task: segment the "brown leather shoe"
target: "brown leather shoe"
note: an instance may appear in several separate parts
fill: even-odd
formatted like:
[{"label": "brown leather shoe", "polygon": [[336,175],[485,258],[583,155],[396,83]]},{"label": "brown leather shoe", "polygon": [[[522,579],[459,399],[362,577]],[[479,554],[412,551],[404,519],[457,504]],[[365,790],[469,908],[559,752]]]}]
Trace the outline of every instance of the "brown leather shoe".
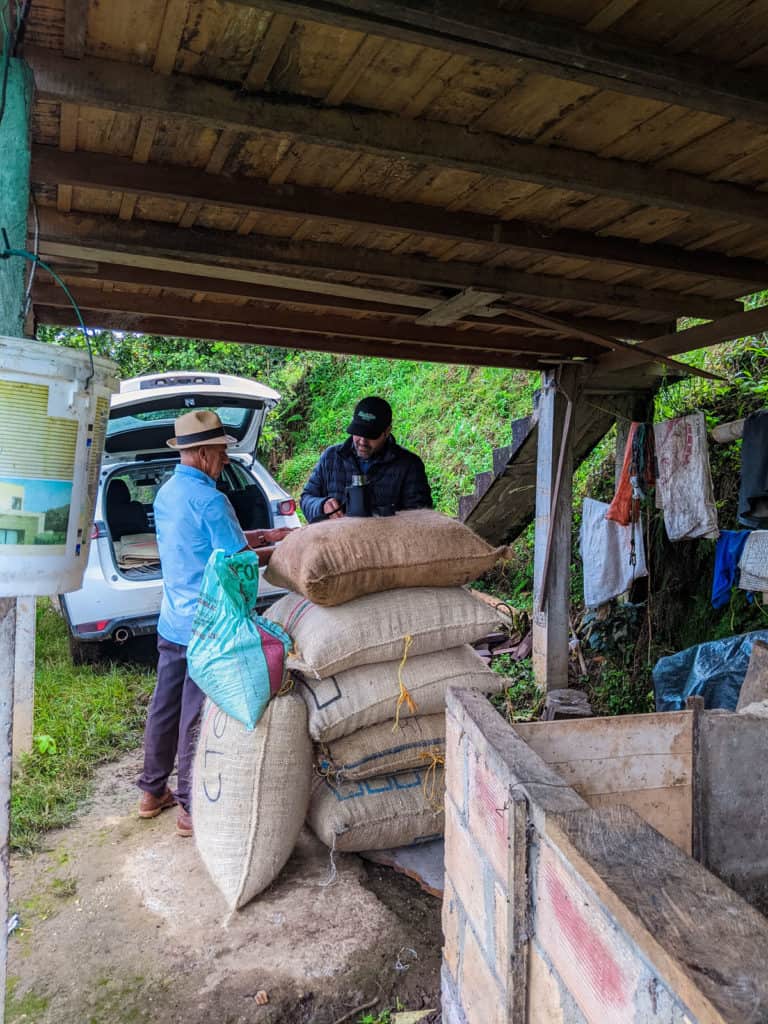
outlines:
[{"label": "brown leather shoe", "polygon": [[145,791],[140,798],[138,814],[140,818],[153,818],[159,815],[162,811],[175,805],[176,801],[174,796],[170,789],[166,789],[163,795],[159,797]]},{"label": "brown leather shoe", "polygon": [[181,837],[191,837],[193,834],[193,827],[191,815],[180,806],[178,813],[176,823],[176,834]]}]

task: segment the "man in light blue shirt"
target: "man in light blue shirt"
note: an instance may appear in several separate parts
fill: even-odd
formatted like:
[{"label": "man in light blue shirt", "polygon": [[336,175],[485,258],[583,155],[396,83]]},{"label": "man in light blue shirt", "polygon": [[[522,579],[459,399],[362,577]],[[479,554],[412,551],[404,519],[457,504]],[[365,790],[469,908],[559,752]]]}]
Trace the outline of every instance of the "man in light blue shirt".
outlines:
[{"label": "man in light blue shirt", "polygon": [[[175,422],[175,437],[166,443],[180,452],[180,462],[171,478],[158,491],[154,505],[156,534],[163,576],[163,592],[158,627],[158,659],[157,682],[149,709],[144,738],[144,770],[137,783],[142,792],[138,816],[151,819],[175,803],[179,804],[176,831],[180,836],[191,836],[190,789],[196,731],[205,695],[188,675],[186,654],[205,567],[213,549],[222,548],[228,556],[249,546],[229,499],[215,487],[224,466],[228,464],[227,445],[235,443],[215,413],[202,410],[181,415]],[[178,785],[175,797],[167,785],[178,751]]]}]

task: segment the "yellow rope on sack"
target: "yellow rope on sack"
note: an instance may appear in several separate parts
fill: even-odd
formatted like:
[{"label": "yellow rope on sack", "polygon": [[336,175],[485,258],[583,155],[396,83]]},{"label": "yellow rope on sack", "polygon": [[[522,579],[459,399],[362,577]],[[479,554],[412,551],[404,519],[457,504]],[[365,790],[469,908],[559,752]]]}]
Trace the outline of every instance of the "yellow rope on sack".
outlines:
[{"label": "yellow rope on sack", "polygon": [[429,760],[429,764],[426,768],[423,785],[424,796],[434,811],[442,809],[442,799],[437,799],[437,772],[438,768],[444,768],[445,764],[445,757],[434,749],[425,752],[420,755],[422,759]]},{"label": "yellow rope on sack", "polygon": [[285,695],[293,690],[295,685],[295,681],[291,674],[287,673],[280,689],[277,693],[276,696],[280,697]]},{"label": "yellow rope on sack", "polygon": [[399,694],[397,700],[394,724],[392,731],[395,732],[399,727],[399,721],[401,709],[403,702],[407,704],[408,709],[411,714],[417,714],[417,707],[405,685],[402,675],[413,639],[412,635],[406,635],[404,639],[404,650],[402,658],[398,668],[398,676]]}]

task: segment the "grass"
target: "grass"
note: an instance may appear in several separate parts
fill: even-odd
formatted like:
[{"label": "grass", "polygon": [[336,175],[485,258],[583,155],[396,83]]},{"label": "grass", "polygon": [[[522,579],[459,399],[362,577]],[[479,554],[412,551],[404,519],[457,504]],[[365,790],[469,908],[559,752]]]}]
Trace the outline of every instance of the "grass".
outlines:
[{"label": "grass", "polygon": [[38,604],[35,693],[35,740],[33,753],[23,756],[13,781],[11,809],[11,847],[17,851],[29,852],[39,847],[42,835],[48,830],[66,825],[73,817],[79,804],[89,791],[94,769],[140,743],[148,699],[154,686],[154,674],[134,666],[115,665],[73,667],[70,662],[66,626],[47,600]]},{"label": "grass", "polygon": [[6,991],[5,1024],[19,1024],[33,1021],[48,1008],[49,1001],[48,997],[40,995],[32,991],[26,993],[22,996],[16,995],[19,979],[15,977],[10,977],[7,982]]}]

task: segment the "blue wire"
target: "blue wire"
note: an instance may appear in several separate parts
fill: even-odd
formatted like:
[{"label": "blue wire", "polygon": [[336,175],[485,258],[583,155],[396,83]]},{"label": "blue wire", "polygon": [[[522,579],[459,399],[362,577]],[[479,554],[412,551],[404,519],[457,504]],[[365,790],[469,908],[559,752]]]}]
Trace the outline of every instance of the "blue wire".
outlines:
[{"label": "blue wire", "polygon": [[[4,259],[15,255],[23,258],[41,267],[50,274],[63,290],[74,310],[84,337],[90,363],[90,373],[85,383],[85,390],[87,390],[95,373],[93,354],[90,338],[79,307],[66,284],[56,271],[39,256],[22,249],[7,248],[7,241],[5,251],[0,252],[0,259]],[[3,235],[7,237],[4,230]]]}]

